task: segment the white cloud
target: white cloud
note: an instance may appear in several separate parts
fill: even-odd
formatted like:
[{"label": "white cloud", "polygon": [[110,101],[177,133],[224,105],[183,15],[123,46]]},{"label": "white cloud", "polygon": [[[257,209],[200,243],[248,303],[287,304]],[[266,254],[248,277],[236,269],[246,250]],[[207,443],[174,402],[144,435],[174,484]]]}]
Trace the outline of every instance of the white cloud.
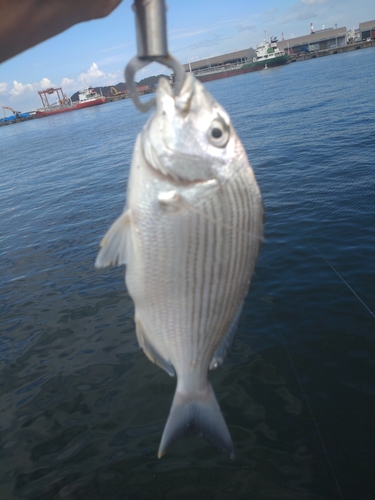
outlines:
[{"label": "white cloud", "polygon": [[116,81],[116,83],[119,83],[119,81],[124,80],[124,75],[122,70],[118,70],[117,72],[113,73],[108,73],[108,78],[112,81]]},{"label": "white cloud", "polygon": [[330,2],[328,1],[330,0],[302,0],[302,3],[309,5],[319,5]]},{"label": "white cloud", "polygon": [[190,30],[181,29],[177,30],[172,30],[170,34],[170,39],[173,40],[191,37],[196,36],[196,35],[205,33],[210,32],[212,28],[204,28],[206,29]]},{"label": "white cloud", "polygon": [[68,93],[77,91],[77,89],[81,86],[76,81],[70,78],[66,77],[65,76],[62,80],[60,85],[63,89],[64,93]]},{"label": "white cloud", "polygon": [[21,95],[25,94],[29,92],[33,92],[35,89],[36,91],[39,84],[36,83],[32,84],[23,84],[14,80],[13,83],[13,87],[10,92],[10,93],[13,97],[17,97]]},{"label": "white cloud", "polygon": [[235,30],[239,32],[250,31],[251,31],[255,30],[256,26],[257,25],[251,24],[252,25],[246,24],[237,23],[234,27]]},{"label": "white cloud", "polygon": [[67,77],[63,77],[60,84],[53,83],[49,78],[43,77],[39,82],[29,83],[24,83],[14,80],[12,84],[5,82],[0,82],[0,93],[4,105],[25,109],[26,108],[33,109],[40,104],[37,92],[41,90],[45,90],[52,87],[62,87],[64,93],[69,96],[77,91],[82,89],[85,84],[92,86],[100,86],[113,85],[125,80],[121,69],[115,72],[109,73],[104,72],[99,68],[97,63],[94,62],[86,72],[82,72],[78,77],[74,79]]},{"label": "white cloud", "polygon": [[265,21],[268,22],[274,21],[278,18],[280,17],[280,12],[278,8],[276,6],[265,11],[262,16]]},{"label": "white cloud", "polygon": [[53,86],[52,82],[47,78],[42,78],[41,82],[40,80],[40,85],[42,89],[46,89],[49,88]]},{"label": "white cloud", "polygon": [[218,34],[214,32],[210,33],[208,37],[199,41],[188,46],[187,47],[188,50],[201,49],[199,48],[205,47],[205,48],[219,45],[225,40],[232,38],[231,36],[225,36],[222,34]]},{"label": "white cloud", "polygon": [[82,72],[78,77],[78,86],[81,87],[86,84],[93,86],[99,86],[112,85],[124,80],[122,70],[118,70],[117,72],[113,73],[106,73],[99,68],[97,63],[93,62],[90,68],[86,72]]},{"label": "white cloud", "polygon": [[68,95],[73,93],[81,89],[86,85],[93,86],[100,86],[113,85],[118,83],[124,79],[121,69],[114,73],[106,73],[98,68],[98,64],[94,62],[91,66],[87,71],[80,74],[76,80],[66,77],[62,78],[60,86],[62,87],[64,92]]},{"label": "white cloud", "polygon": [[69,85],[73,83],[75,83],[75,81],[74,80],[67,77],[64,77],[62,80],[62,85]]},{"label": "white cloud", "polygon": [[13,82],[13,87],[10,91],[11,96],[14,97],[24,96],[31,93],[35,93],[36,91],[45,89],[55,86],[48,78],[42,78],[41,82],[23,84],[15,80]]},{"label": "white cloud", "polygon": [[86,73],[81,73],[78,78],[78,80],[82,83],[92,84],[93,85],[96,79],[97,80],[102,79],[105,75],[105,73],[99,69],[97,63],[94,62]]},{"label": "white cloud", "polygon": [[130,42],[126,43],[125,43],[118,45],[106,48],[103,49],[98,52],[101,53],[108,52],[110,51],[120,49],[120,48],[123,49],[125,47],[130,46],[133,44]]},{"label": "white cloud", "polygon": [[[311,20],[316,17],[317,17],[317,13],[310,8],[302,1],[302,3],[294,4],[289,8],[289,12],[283,17],[285,18],[280,19],[280,23],[283,24],[289,23],[295,21],[302,21]],[[320,1],[322,0],[315,0]],[[306,0],[309,1],[311,0]]]}]

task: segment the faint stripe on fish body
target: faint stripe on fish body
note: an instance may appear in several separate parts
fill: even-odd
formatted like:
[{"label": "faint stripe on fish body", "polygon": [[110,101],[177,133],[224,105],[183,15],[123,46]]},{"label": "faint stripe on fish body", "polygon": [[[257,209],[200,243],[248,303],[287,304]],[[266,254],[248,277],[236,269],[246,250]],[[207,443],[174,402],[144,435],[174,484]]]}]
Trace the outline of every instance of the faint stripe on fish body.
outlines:
[{"label": "faint stripe on fish body", "polygon": [[213,272],[212,265],[214,257],[211,253],[215,252],[211,235],[214,224],[210,220],[205,209],[205,217],[201,217],[200,225],[201,225],[201,240],[200,245],[202,249],[200,256],[201,256],[198,268],[202,279],[202,285],[197,300],[199,301],[198,320],[197,328],[199,332],[200,340],[198,347],[199,351],[197,354],[201,359],[204,364],[209,363],[209,360],[205,359],[210,357],[209,344],[213,337],[212,332],[208,329],[205,328],[206,319],[208,312],[208,305],[211,297],[212,291],[210,288],[211,277]]},{"label": "faint stripe on fish body", "polygon": [[192,219],[195,221],[194,228],[194,233],[192,236],[192,241],[194,241],[194,252],[192,256],[192,265],[193,273],[192,271],[193,282],[191,298],[192,307],[191,314],[191,323],[192,327],[191,334],[191,353],[190,362],[196,363],[196,357],[200,340],[200,333],[198,329],[199,325],[199,316],[198,318],[200,304],[199,301],[199,295],[197,292],[199,288],[202,276],[199,272],[199,265],[202,239],[201,228],[202,218],[197,215]]},{"label": "faint stripe on fish body", "polygon": [[207,222],[205,217],[199,217],[199,237],[198,246],[199,250],[197,254],[197,271],[199,278],[199,286],[196,290],[195,299],[197,307],[195,311],[196,313],[195,321],[196,327],[194,333],[197,334],[197,342],[195,355],[197,360],[200,354],[201,344],[204,340],[204,333],[201,329],[201,323],[202,309],[204,298],[205,281],[206,275],[205,263],[207,255]]},{"label": "faint stripe on fish body", "polygon": [[[180,323],[181,331],[177,332],[180,342],[179,362],[182,367],[188,357],[189,363],[194,357],[195,345],[194,340],[197,336],[191,335],[194,327],[195,310],[196,308],[195,299],[195,292],[197,284],[197,270],[196,268],[198,247],[196,242],[199,241],[199,227],[197,215],[192,216],[186,215],[186,228],[182,231],[186,233],[187,245],[187,250],[185,254],[185,262],[177,260],[184,266],[183,280],[184,295],[180,296],[185,298],[182,309],[183,312]],[[188,346],[184,337],[184,332],[190,332],[190,344]],[[181,225],[176,234],[180,234]]]},{"label": "faint stripe on fish body", "polygon": [[[247,242],[243,256],[244,260],[243,264],[246,268],[247,272],[247,282],[243,284],[245,288],[243,291],[244,295],[247,291],[247,287],[251,277],[255,262],[255,257],[257,254],[257,247],[259,243],[259,236],[257,233],[258,229],[256,225],[256,221],[259,217],[259,213],[258,196],[253,191],[251,196],[244,192],[244,209],[248,215],[244,223],[243,233],[246,234]],[[244,175],[248,178],[248,171],[244,171]]]},{"label": "faint stripe on fish body", "polygon": [[200,245],[202,248],[200,263],[200,275],[202,279],[200,290],[197,290],[197,300],[199,301],[198,314],[198,321],[197,332],[199,332],[199,342],[197,346],[199,350],[196,354],[197,358],[201,357],[207,334],[204,328],[204,319],[207,312],[207,306],[208,296],[207,289],[211,267],[209,264],[209,248],[213,247],[209,245],[210,235],[210,228],[212,225],[207,219],[207,217],[201,217],[200,221],[201,229],[201,238]]},{"label": "faint stripe on fish body", "polygon": [[[211,351],[215,350],[218,346],[221,340],[218,336],[217,325],[217,321],[220,314],[220,310],[222,306],[220,298],[222,298],[225,285],[222,272],[223,268],[222,264],[223,258],[223,252],[226,251],[224,242],[225,240],[225,230],[220,222],[222,215],[223,206],[218,206],[217,202],[209,204],[211,211],[210,216],[215,222],[212,223],[215,228],[216,240],[215,245],[211,250],[211,258],[209,263],[213,279],[211,290],[211,295],[212,307],[209,315],[207,319],[208,321],[206,329],[209,333],[209,338],[211,345]],[[216,209],[218,208],[219,216],[217,216]]]},{"label": "faint stripe on fish body", "polygon": [[231,266],[228,270],[228,286],[230,286],[230,295],[234,294],[238,287],[238,274],[240,266],[239,263],[239,251],[242,250],[244,236],[242,233],[242,229],[239,225],[239,221],[244,218],[244,214],[242,205],[238,195],[241,188],[241,186],[237,178],[228,186],[227,193],[230,201],[231,213],[231,220],[230,224],[231,230],[230,235],[231,241],[230,256]]},{"label": "faint stripe on fish body", "polygon": [[[237,179],[227,186],[227,193],[230,200],[231,211],[233,217],[232,228],[225,231],[230,239],[230,254],[228,257],[229,261],[234,264],[225,267],[226,273],[222,276],[223,286],[228,288],[226,296],[234,298],[238,293],[238,285],[242,277],[243,269],[241,263],[241,258],[243,251],[243,246],[245,236],[242,231],[245,218],[242,205],[242,197],[240,197],[241,186],[237,186]],[[219,313],[218,324],[225,324],[229,329],[231,319],[237,311],[233,311],[232,301],[228,300],[223,303]],[[237,226],[242,218],[242,227]]]},{"label": "faint stripe on fish body", "polygon": [[205,334],[204,345],[203,343],[202,348],[207,354],[206,364],[211,361],[212,352],[218,347],[221,339],[217,337],[217,332],[215,328],[215,319],[213,315],[214,306],[217,304],[219,294],[217,283],[220,278],[219,274],[220,268],[222,245],[218,244],[218,239],[217,237],[219,229],[217,223],[211,221],[216,221],[217,217],[215,211],[215,205],[211,202],[207,207],[206,219],[210,230],[211,237],[208,246],[209,251],[204,264],[206,275],[206,286],[204,314],[201,319],[201,327]]},{"label": "faint stripe on fish body", "polygon": [[[228,277],[233,271],[235,263],[231,257],[232,251],[234,251],[231,233],[233,232],[229,229],[227,224],[222,224],[218,223],[217,227],[220,234],[220,244],[218,247],[219,256],[217,260],[216,271],[216,289],[217,296],[215,299],[222,298],[226,295],[225,290],[228,286]],[[212,319],[212,326],[219,330],[223,316],[228,305],[227,301],[215,300],[215,307]],[[230,214],[230,218],[233,220],[232,199],[230,204],[224,203],[220,210]],[[223,253],[228,254],[224,256],[228,261],[225,266],[223,260]],[[221,218],[228,222],[222,213]],[[222,337],[225,332],[221,332],[221,337]],[[224,197],[224,202],[226,197]]]},{"label": "faint stripe on fish body", "polygon": [[[211,326],[213,314],[214,307],[216,303],[216,287],[214,286],[216,273],[217,270],[215,266],[211,264],[210,267],[210,273],[208,285],[208,301],[204,325],[204,331],[209,332]],[[213,253],[213,262],[217,262],[219,258],[220,246],[218,243],[218,229],[216,223],[212,223],[210,226],[212,229],[212,237],[211,246]],[[217,216],[214,204],[210,204],[211,212],[212,220],[217,221]]]},{"label": "faint stripe on fish body", "polygon": [[175,279],[179,279],[179,287],[175,290],[180,304],[178,308],[174,303],[173,311],[169,311],[169,314],[173,314],[174,318],[174,322],[170,331],[173,331],[176,345],[176,354],[178,358],[178,364],[181,365],[186,356],[186,345],[184,337],[184,331],[190,331],[191,325],[191,308],[193,306],[190,300],[191,294],[191,290],[194,285],[194,281],[190,267],[191,260],[195,250],[191,236],[193,230],[193,222],[191,217],[185,216],[183,220],[183,224],[173,225],[169,241],[171,249],[176,242],[176,238],[179,238],[179,255],[173,255],[172,258],[175,264],[175,268],[172,275]]},{"label": "faint stripe on fish body", "polygon": [[[241,187],[244,180],[240,174],[236,180],[236,186],[233,181],[229,193],[235,201],[235,214],[238,216],[232,232],[232,239],[234,243],[234,252],[231,256],[231,260],[235,261],[235,269],[232,275],[228,274],[228,283],[230,287],[229,296],[233,294],[237,293],[238,301],[235,307],[240,307],[247,291],[247,278],[244,282],[244,278],[249,275],[251,264],[249,261],[251,257],[251,246],[249,245],[251,238],[248,231],[252,231],[251,219],[254,214],[251,206],[251,198],[248,192],[242,190]],[[230,326],[233,316],[238,312],[228,308],[226,312],[227,316],[223,320]],[[240,290],[238,287],[241,282]]]}]

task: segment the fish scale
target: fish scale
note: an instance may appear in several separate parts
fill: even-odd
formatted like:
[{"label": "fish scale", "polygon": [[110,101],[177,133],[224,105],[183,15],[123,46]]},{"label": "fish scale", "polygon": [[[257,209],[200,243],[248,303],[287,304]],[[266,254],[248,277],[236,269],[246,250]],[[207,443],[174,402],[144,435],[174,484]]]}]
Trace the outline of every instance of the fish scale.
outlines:
[{"label": "fish scale", "polygon": [[161,80],[157,92],[155,110],[136,141],[129,179],[127,201],[124,213],[111,227],[102,242],[96,266],[126,263],[126,284],[135,306],[136,330],[139,343],[148,357],[171,375],[177,374],[177,387],[159,449],[159,456],[163,455],[167,447],[191,426],[220,449],[233,456],[233,447],[231,438],[208,378],[209,367],[216,368],[223,362],[234,336],[255,264],[263,234],[263,211],[260,192],[243,148],[224,110],[194,77],[187,75],[180,95],[174,96],[166,80]]}]

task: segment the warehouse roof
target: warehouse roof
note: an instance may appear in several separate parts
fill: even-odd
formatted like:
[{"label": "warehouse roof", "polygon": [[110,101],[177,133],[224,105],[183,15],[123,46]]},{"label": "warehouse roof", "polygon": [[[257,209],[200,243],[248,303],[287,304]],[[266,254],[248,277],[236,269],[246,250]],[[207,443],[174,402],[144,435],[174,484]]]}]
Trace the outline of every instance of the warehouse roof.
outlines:
[{"label": "warehouse roof", "polygon": [[[196,61],[190,63],[191,70],[195,70],[209,66],[228,63],[238,61],[236,60],[248,59],[252,60],[255,55],[255,51],[251,48],[247,48],[249,49],[240,50],[218,56],[210,57]],[[185,71],[189,71],[189,64],[183,64]]]},{"label": "warehouse roof", "polygon": [[298,45],[311,44],[330,39],[342,36],[346,36],[346,27],[342,27],[338,28],[329,28],[317,31],[304,36],[296,37],[276,42],[279,47],[284,49],[288,47],[292,47]]},{"label": "warehouse roof", "polygon": [[371,20],[373,21],[370,21],[359,23],[359,27],[360,31],[365,31],[370,29],[375,28],[375,20]]}]

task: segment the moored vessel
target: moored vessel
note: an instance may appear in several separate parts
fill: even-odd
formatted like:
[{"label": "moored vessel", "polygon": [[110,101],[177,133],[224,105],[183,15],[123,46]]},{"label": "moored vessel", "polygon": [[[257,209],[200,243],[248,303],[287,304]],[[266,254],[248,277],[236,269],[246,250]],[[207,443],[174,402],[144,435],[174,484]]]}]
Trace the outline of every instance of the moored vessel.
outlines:
[{"label": "moored vessel", "polygon": [[220,65],[213,67],[208,68],[194,71],[193,73],[196,78],[203,82],[219,79],[255,71],[262,69],[262,66],[252,66],[245,64],[227,64],[223,65]]},{"label": "moored vessel", "polygon": [[[43,104],[43,108],[37,109],[36,112],[36,118],[40,118],[85,108],[105,103],[106,99],[100,91],[99,95],[93,88],[85,87],[84,89],[78,92],[78,102],[73,102],[63,93],[62,88],[50,88],[46,90],[38,92]],[[49,103],[48,96],[57,93],[57,99],[56,103],[52,104]]]},{"label": "moored vessel", "polygon": [[251,63],[243,65],[246,67],[257,67],[261,69],[284,64],[289,60],[289,56],[284,50],[280,49],[277,45],[277,38],[272,36],[269,42],[267,39],[267,35],[265,30],[265,39],[259,44],[256,49],[256,55]]},{"label": "moored vessel", "polygon": [[[206,65],[192,70],[190,61],[187,69],[185,64],[186,72],[192,72],[196,78],[203,82],[214,80],[251,72],[263,69],[267,69],[274,66],[282,65],[288,62],[289,56],[285,51],[280,49],[277,45],[277,38],[272,36],[269,42],[267,38],[267,33],[265,30],[265,39],[259,44],[255,50],[249,49],[255,56],[251,59],[247,56],[247,60],[224,62],[218,62],[215,64]],[[172,83],[175,77],[172,73],[171,77]],[[218,56],[217,58],[226,56]],[[234,53],[230,55],[233,57]]]}]

